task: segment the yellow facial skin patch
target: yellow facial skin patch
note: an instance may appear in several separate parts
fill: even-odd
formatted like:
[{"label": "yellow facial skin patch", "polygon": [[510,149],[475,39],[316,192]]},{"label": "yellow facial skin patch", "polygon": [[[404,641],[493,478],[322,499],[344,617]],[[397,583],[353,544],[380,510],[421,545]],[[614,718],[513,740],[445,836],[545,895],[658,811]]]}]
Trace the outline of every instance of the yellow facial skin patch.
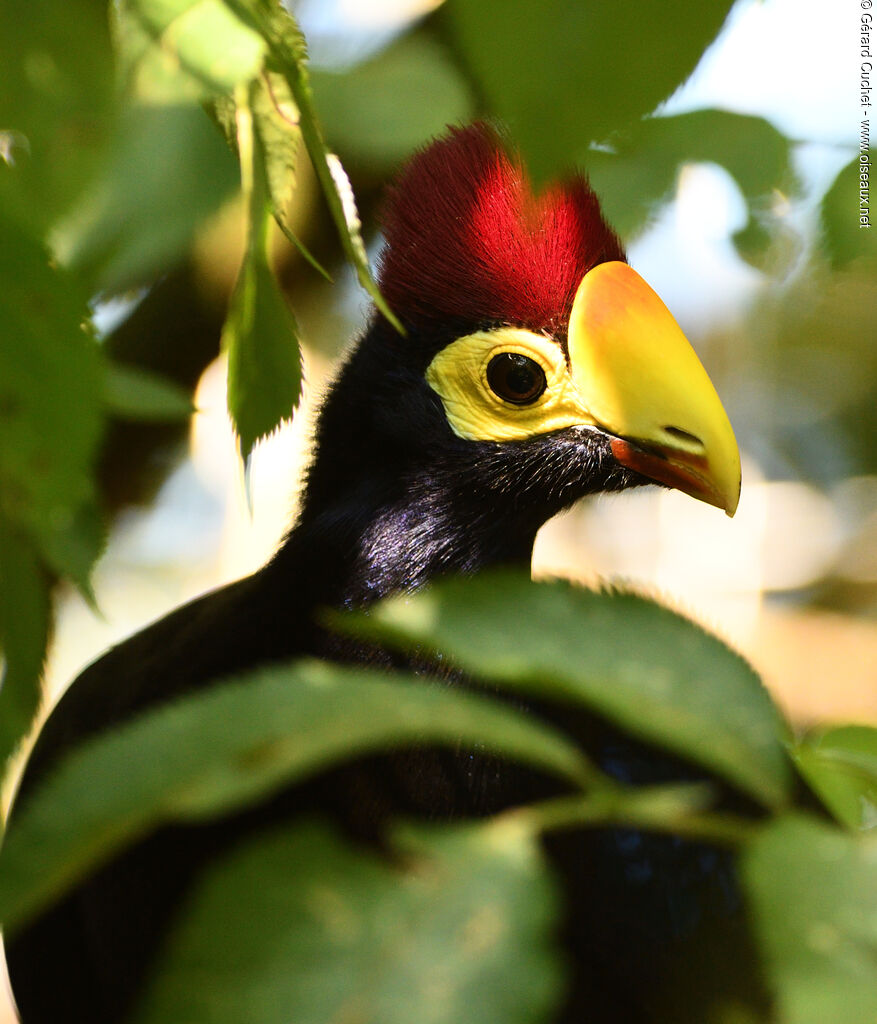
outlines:
[{"label": "yellow facial skin patch", "polygon": [[[426,380],[442,400],[447,418],[456,435],[468,440],[517,441],[579,425],[596,427],[609,436],[613,456],[624,466],[734,514],[740,493],[740,457],[731,425],[707,373],[667,307],[643,279],[625,263],[614,261],[598,265],[585,276],[577,291],[568,322],[569,367],[560,345],[541,335],[513,327],[475,333],[456,340],[436,355],[427,371]],[[505,352],[533,359],[545,374],[546,388],[532,403],[517,398],[516,384],[523,383],[522,397],[529,393],[527,376],[516,377],[519,368],[502,367],[490,377],[495,386],[505,378],[512,386],[506,401],[487,380],[491,361]]]},{"label": "yellow facial skin patch", "polygon": [[[571,377],[564,354],[558,344],[545,337],[518,328],[500,328],[493,331],[477,332],[454,341],[439,352],[428,367],[425,379],[442,400],[448,422],[456,434],[466,440],[514,441],[567,428],[575,424],[595,424]],[[489,386],[486,369],[493,358],[503,353],[521,354],[537,363],[546,375],[546,389],[533,403],[519,405],[503,400]]]}]

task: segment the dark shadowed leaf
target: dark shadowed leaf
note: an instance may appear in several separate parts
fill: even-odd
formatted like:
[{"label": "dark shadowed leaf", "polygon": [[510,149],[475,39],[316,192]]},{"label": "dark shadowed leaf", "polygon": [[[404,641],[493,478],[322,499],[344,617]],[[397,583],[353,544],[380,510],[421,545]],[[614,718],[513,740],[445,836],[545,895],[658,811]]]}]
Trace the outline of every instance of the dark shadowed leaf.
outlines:
[{"label": "dark shadowed leaf", "polygon": [[404,38],[374,58],[343,73],[314,70],[312,80],[317,106],[324,121],[329,143],[343,155],[380,168],[395,163],[410,155],[411,151],[445,130],[447,125],[466,121],[472,116],[473,106],[466,84],[444,50],[435,40],[418,34]]},{"label": "dark shadowed leaf", "polygon": [[[868,205],[861,206],[863,184],[861,180],[860,160],[858,155],[841,170],[822,202],[821,215],[822,239],[824,250],[833,269],[841,269],[857,258],[877,259],[877,230]],[[870,227],[862,223],[862,218],[866,213]]]},{"label": "dark shadowed leaf", "polygon": [[359,1024],[530,1024],[546,1020],[559,994],[561,971],[551,949],[556,899],[533,834],[505,823],[413,830],[400,837],[405,860],[392,866],[371,852],[352,850],[326,828],[312,823],[272,833],[234,853],[205,877],[185,909],[137,1023],[207,1019],[215,1024],[324,1024],[329,1021],[355,1021]]},{"label": "dark shadowed leaf", "polygon": [[[40,556],[58,573],[70,575],[80,587],[86,588],[88,570],[97,550],[88,539],[94,536],[90,526],[78,537],[78,526],[87,526],[93,501],[91,471],[102,425],[100,352],[84,328],[87,318],[86,299],[70,276],[50,266],[45,248],[16,224],[0,215],[0,390],[0,513],[29,537]],[[93,548],[83,560],[82,549]]]},{"label": "dark shadowed leaf", "polygon": [[799,770],[812,789],[840,822],[855,831],[864,831],[877,827],[877,728],[865,726],[845,726],[815,733],[806,737],[792,748],[793,758]]},{"label": "dark shadowed leaf", "polygon": [[41,699],[40,681],[48,636],[49,612],[49,581],[30,542],[10,525],[0,512],[0,777],[5,769],[7,760],[31,727]]},{"label": "dark shadowed leaf", "polygon": [[435,742],[457,748],[460,744],[508,755],[582,783],[588,768],[577,748],[547,727],[486,698],[445,689],[402,676],[392,682],[379,673],[314,663],[266,669],[152,712],[107,736],[93,740],[74,753],[17,814],[0,855],[0,918],[7,929],[17,925],[121,848],[165,822],[208,818],[230,812],[334,763],[365,753],[402,744]]},{"label": "dark shadowed leaf", "polygon": [[173,381],[141,368],[108,361],[105,367],[103,396],[104,406],[108,413],[116,418],[143,421],[158,421],[185,420],[195,411],[189,394]]},{"label": "dark shadowed leaf", "polygon": [[643,739],[655,741],[711,769],[769,805],[782,804],[788,791],[789,770],[781,742],[784,726],[758,676],[741,657],[693,623],[646,599],[623,593],[596,593],[559,582],[534,584],[525,574],[507,571],[439,583],[424,593],[385,600],[370,615],[336,616],[338,626],[405,647],[419,643],[443,652],[468,672],[521,689],[589,705]]},{"label": "dark shadowed leaf", "polygon": [[514,138],[520,142],[532,173],[540,180],[568,170],[571,151],[584,150],[590,141],[603,141],[613,132],[654,111],[693,71],[707,45],[714,39],[732,5],[732,0],[651,2],[639,5],[634,13],[623,5],[602,3],[597,0],[524,0],[511,6],[499,0],[450,0],[446,8],[455,35],[471,72],[483,90],[493,110],[509,124]]},{"label": "dark shadowed leaf", "polygon": [[776,996],[782,1024],[873,1024],[877,1002],[877,838],[851,836],[804,817],[782,818],[768,827],[742,856],[742,871],[758,939],[765,955],[767,979]]},{"label": "dark shadowed leaf", "polygon": [[118,292],[142,283],[173,266],[187,250],[197,227],[233,193],[239,183],[233,159],[223,142],[220,134],[198,106],[136,106],[126,111],[124,123],[114,140],[114,150],[94,187],[55,233],[54,244],[60,259],[80,273],[96,291]]}]

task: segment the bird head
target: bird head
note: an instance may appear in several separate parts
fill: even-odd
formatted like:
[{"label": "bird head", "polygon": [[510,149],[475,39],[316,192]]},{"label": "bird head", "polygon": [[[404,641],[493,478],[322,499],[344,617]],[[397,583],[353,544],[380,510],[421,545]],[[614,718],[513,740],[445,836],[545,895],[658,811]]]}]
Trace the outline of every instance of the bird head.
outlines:
[{"label": "bird head", "polygon": [[319,446],[335,453],[332,469],[311,474],[314,489],[327,480],[336,493],[340,477],[365,492],[378,486],[408,502],[405,523],[416,522],[418,511],[434,524],[438,506],[452,507],[485,549],[468,560],[473,564],[502,557],[502,537],[525,547],[543,521],[585,494],[653,482],[672,487],[734,514],[741,485],[739,455],[730,422],[702,365],[663,301],[626,262],[621,243],[602,217],[597,198],[581,176],[534,195],[522,165],[492,128],[481,123],[453,130],[413,156],[390,190],[383,214],[385,245],[379,259],[379,288],[406,329],[404,337],[378,313],[345,366],[326,406],[318,433]]}]

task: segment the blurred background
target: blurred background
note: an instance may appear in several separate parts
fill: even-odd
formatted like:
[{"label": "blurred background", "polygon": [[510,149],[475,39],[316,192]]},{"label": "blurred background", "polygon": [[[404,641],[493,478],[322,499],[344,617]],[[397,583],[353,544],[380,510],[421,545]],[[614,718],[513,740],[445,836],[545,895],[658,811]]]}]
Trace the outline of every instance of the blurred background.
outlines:
[{"label": "blurred background", "polygon": [[[877,720],[877,285],[873,242],[858,221],[858,178],[849,171],[860,145],[858,4],[741,0],[684,85],[645,124],[601,147],[583,146],[575,133],[552,143],[589,172],[611,220],[625,236],[631,263],[661,294],[700,353],[728,410],[744,457],[743,496],[735,519],[676,493],[649,489],[587,501],[545,527],[536,545],[535,572],[631,585],[695,616],[749,657],[795,722]],[[224,365],[213,353],[242,248],[239,207],[233,198],[205,226],[188,262],[147,290],[97,307],[96,321],[117,356],[196,384],[196,410],[188,429],[118,424],[104,450],[101,479],[116,520],[94,580],[99,616],[72,591],[63,595],[46,681],[55,693],[103,648],[206,588],[254,570],[269,557],[294,517],[296,495],[306,461],[314,410],[341,354],[367,321],[368,301],[338,257],[330,224],[303,160],[291,215],[298,233],[333,273],[335,285],[327,283],[279,239],[276,266],[301,324],[305,347],[305,400],[294,421],[257,447],[245,482],[225,409]],[[497,111],[477,77],[467,74],[465,36],[435,1],[405,0],[360,4],[347,0],[304,0],[295,8],[311,48],[317,103],[330,137],[352,179],[376,252],[375,213],[383,183],[412,148],[453,122]],[[631,61],[617,74],[636,77],[639,46],[631,39]]]},{"label": "blurred background", "polygon": [[[380,247],[377,216],[383,186],[411,150],[451,124],[486,115],[506,122],[539,182],[573,165],[587,171],[636,268],[665,300],[699,353],[731,417],[743,456],[743,494],[735,519],[681,495],[652,488],[589,500],[545,526],[537,541],[534,572],[631,586],[692,615],[748,656],[796,725],[841,721],[877,722],[877,243],[859,221],[859,159],[862,149],[861,0],[738,0],[724,19],[728,4],[650,3],[626,11],[623,25],[594,3],[475,0],[304,0],[291,4],[310,45],[315,98],[329,141],[352,178],[372,258]],[[304,399],[295,419],[256,447],[244,476],[227,413],[220,331],[243,251],[243,214],[231,174],[220,168],[201,190],[212,195],[194,244],[143,285],[94,300],[95,322],[106,350],[118,363],[153,370],[193,391],[196,412],[187,423],[114,421],[103,443],[97,483],[112,526],[93,578],[98,612],[66,585],[56,593],[57,620],[45,678],[52,698],[103,649],[190,597],[260,567],[293,521],[315,413],[338,360],[367,322],[369,302],[343,261],[335,232],[302,151],[286,220],[335,280],[330,284],[278,233],[274,266],[300,325],[305,361]],[[80,266],[105,258],[120,189],[165,197],[149,168],[175,165],[159,139],[143,153],[122,152],[54,236],[58,252],[78,250]],[[92,172],[57,133],[58,182],[45,178],[61,209]],[[28,143],[8,131],[2,138],[7,164]],[[69,51],[93,68],[110,57],[82,46]],[[42,7],[63,31],[59,6]],[[84,2],[104,27],[105,7]]]}]

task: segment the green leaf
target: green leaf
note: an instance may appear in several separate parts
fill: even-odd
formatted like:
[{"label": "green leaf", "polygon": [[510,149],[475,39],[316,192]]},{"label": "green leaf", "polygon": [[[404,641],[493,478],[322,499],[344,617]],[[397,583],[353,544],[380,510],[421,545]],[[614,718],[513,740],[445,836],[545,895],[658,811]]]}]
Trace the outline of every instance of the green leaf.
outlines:
[{"label": "green leaf", "polygon": [[87,306],[73,278],[50,265],[44,247],[0,211],[0,319],[5,327],[0,334],[0,513],[26,535],[42,557],[57,572],[69,575],[85,589],[92,557],[82,557],[82,546],[89,547],[87,536],[78,532],[94,502],[91,472],[102,426],[100,353],[94,341],[83,328],[87,318]]},{"label": "green leaf", "polygon": [[[272,214],[277,224],[289,242],[295,246],[308,263],[331,284],[331,277],[291,229],[288,215],[297,180],[296,174],[301,138],[298,122],[298,112],[285,79],[276,72],[264,72],[250,87],[247,102],[252,115],[254,135],[261,148]],[[232,97],[219,97],[213,104],[213,113],[231,146],[238,150],[237,105]]]},{"label": "green leaf", "polygon": [[268,68],[283,75],[299,112],[299,126],[304,143],[340,238],[346,256],[356,271],[359,282],[370,296],[379,310],[400,332],[404,333],[401,325],[381,295],[370,269],[361,231],[361,224],[349,180],[338,158],[328,150],[316,112],[306,61],[306,51],[302,35],[291,15],[277,0],[228,0],[231,7],[242,15],[246,14],[269,42],[270,52]]},{"label": "green leaf", "polygon": [[140,421],[156,421],[185,420],[192,414],[194,408],[189,394],[176,383],[150,371],[141,368],[108,361],[104,369],[103,403],[108,413],[116,418]]},{"label": "green leaf", "polygon": [[[613,136],[610,147],[583,153],[582,161],[608,220],[623,237],[630,239],[643,230],[665,202],[672,198],[681,166],[689,162],[712,162],[725,167],[738,183],[751,210],[776,189],[793,187],[795,181],[790,162],[791,147],[788,139],[762,118],[709,109],[670,116],[651,117]],[[759,160],[751,159],[754,152],[759,154]]]},{"label": "green leaf", "polygon": [[41,232],[68,207],[91,177],[101,157],[113,118],[114,99],[111,51],[107,21],[107,6],[90,0],[72,0],[60,4],[53,0],[34,0],[25,6],[5,5],[0,36],[0,129],[13,131],[12,167],[0,162],[0,197],[24,210],[30,223]]},{"label": "green leaf", "polygon": [[839,822],[856,831],[863,831],[877,827],[877,728],[865,726],[846,726],[821,731],[806,737],[792,748],[792,755],[796,765],[807,782]]},{"label": "green leaf", "polygon": [[841,170],[823,200],[821,210],[822,241],[826,255],[833,270],[842,269],[858,258],[877,259],[877,242],[874,235],[875,227],[862,224],[862,215],[867,215],[866,224],[870,222],[870,211],[868,206],[862,207],[860,158],[858,155]]},{"label": "green leaf", "polygon": [[746,225],[733,233],[732,240],[738,255],[752,266],[759,267],[774,237],[771,220],[768,216],[755,214],[750,209],[749,218]]},{"label": "green leaf", "polygon": [[301,375],[297,325],[278,287],[266,259],[253,254],[246,257],[236,284],[222,336],[222,344],[228,351],[228,406],[239,439],[242,457],[246,460],[257,441],[273,432],[282,421],[292,416],[300,395]]},{"label": "green leaf", "polygon": [[93,611],[98,612],[96,600],[91,583],[91,570],[105,548],[107,527],[95,496],[81,504],[73,513],[72,517],[58,522],[40,537],[39,549],[46,566],[55,574],[68,577],[75,585],[84,599],[91,605]]},{"label": "green leaf", "polygon": [[261,71],[267,48],[265,40],[235,14],[223,0],[123,0],[115,10],[116,41],[120,54],[123,79],[130,94],[144,100],[173,103],[204,99],[216,94],[232,91],[239,83],[249,81]]},{"label": "green leaf", "polygon": [[111,734],[94,739],[75,751],[15,815],[0,857],[0,917],[6,929],[14,928],[120,849],[164,823],[177,820],[200,820],[228,813],[333,764],[365,753],[413,743],[461,744],[523,760],[582,784],[589,768],[577,748],[544,725],[485,698],[437,687],[403,675],[391,682],[383,674],[313,662],[264,669],[147,714]]},{"label": "green leaf", "polygon": [[512,8],[501,0],[450,0],[446,8],[455,37],[492,110],[511,126],[513,137],[519,141],[531,172],[538,181],[568,170],[570,150],[584,150],[590,141],[604,142],[611,133],[654,111],[693,71],[704,50],[720,31],[733,0],[649,2],[638,7],[634,16],[622,5],[601,3],[596,0],[520,0]]},{"label": "green leaf", "polygon": [[300,133],[298,129],[298,112],[286,82],[279,74],[271,73],[263,76],[256,84],[256,88],[252,91],[254,126],[262,151],[273,215],[283,224],[287,223],[285,214],[294,190],[296,180],[295,171],[300,143]]},{"label": "green leaf", "polygon": [[789,772],[781,741],[784,725],[757,675],[742,658],[691,622],[651,601],[626,593],[597,593],[558,582],[534,584],[523,572],[504,571],[439,583],[428,591],[384,601],[369,614],[332,615],[335,626],[398,646],[425,645],[453,659],[463,670],[518,689],[588,705],[642,739],[658,743],[709,768],[768,805],[780,805],[788,794]]},{"label": "green leaf", "polygon": [[343,843],[323,825],[307,824],[270,833],[232,854],[203,877],[160,964],[156,982],[134,1020],[140,1024],[188,1020],[226,1024],[311,1024],[347,1020],[368,1024],[534,1024],[547,1020],[558,1000],[562,971],[551,946],[557,900],[535,838],[524,829],[492,823],[405,831],[401,839],[404,862],[394,865]]},{"label": "green leaf", "polygon": [[329,143],[343,154],[380,168],[399,162],[432,137],[444,131],[447,125],[469,121],[473,113],[473,103],[466,84],[443,48],[435,40],[423,35],[407,35],[374,58],[343,73],[314,70],[311,77],[317,106],[325,124]]},{"label": "green leaf", "polygon": [[93,188],[54,235],[54,247],[61,261],[85,277],[92,289],[116,293],[142,283],[171,268],[187,250],[198,226],[236,190],[238,181],[234,163],[218,132],[201,109],[195,106],[137,106],[128,110],[115,140],[113,153]]},{"label": "green leaf", "polygon": [[269,222],[272,214],[265,155],[260,139],[256,135],[252,111],[242,91],[236,116],[242,184],[248,217],[248,243],[223,330],[222,343],[228,354],[228,407],[240,444],[242,456],[246,460],[257,440],[268,435],[285,419],[291,417],[299,398],[301,383],[301,368],[297,326],[269,266]]},{"label": "green leaf", "polygon": [[49,595],[48,580],[29,541],[14,529],[0,513],[0,657],[0,773],[1,777],[8,760],[31,727],[41,700],[40,680],[48,637],[49,615]]},{"label": "green leaf", "polygon": [[742,856],[742,871],[757,935],[765,957],[768,982],[776,996],[781,1024],[873,1024],[877,997],[877,838],[853,837],[804,817],[783,818],[767,827]]}]

